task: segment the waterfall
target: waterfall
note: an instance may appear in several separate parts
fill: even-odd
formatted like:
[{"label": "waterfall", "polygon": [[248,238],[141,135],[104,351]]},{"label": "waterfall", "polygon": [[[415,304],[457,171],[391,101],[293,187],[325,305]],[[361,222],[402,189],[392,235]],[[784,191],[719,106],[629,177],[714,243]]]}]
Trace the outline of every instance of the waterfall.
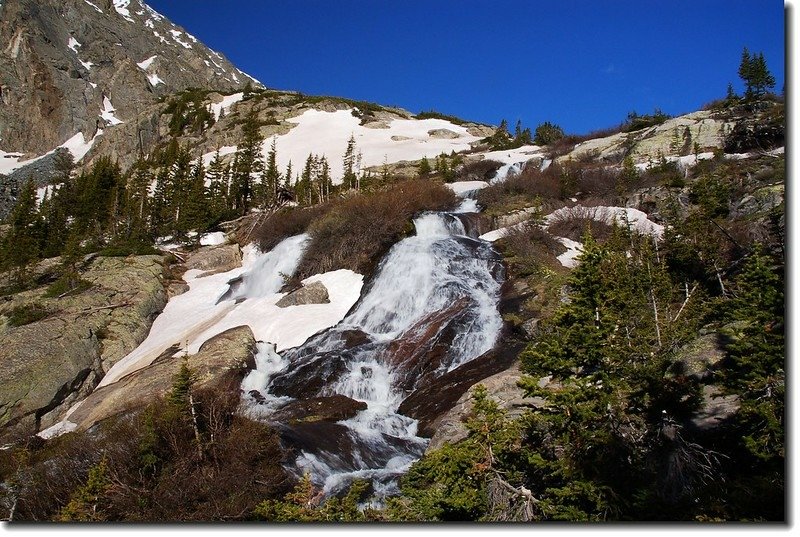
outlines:
[{"label": "waterfall", "polygon": [[[458,213],[477,209],[474,200],[465,200],[455,213],[424,213],[414,219],[416,234],[396,243],[384,257],[365,295],[339,325],[278,356],[270,347],[261,348],[257,357],[258,369],[245,378],[245,405],[258,414],[258,407],[270,406],[279,398],[312,398],[339,394],[367,404],[367,409],[347,420],[319,427],[319,432],[310,431],[310,424],[289,432],[300,445],[296,468],[298,475],[308,471],[327,494],[334,494],[357,478],[371,479],[376,495],[396,492],[396,480],[424,451],[428,440],[417,436],[417,421],[396,412],[403,400],[423,382],[431,381],[493,348],[503,323],[497,307],[500,293],[500,260],[489,243],[468,237]],[[251,390],[261,394],[256,398],[247,395]],[[436,349],[426,354],[420,347]]]}]

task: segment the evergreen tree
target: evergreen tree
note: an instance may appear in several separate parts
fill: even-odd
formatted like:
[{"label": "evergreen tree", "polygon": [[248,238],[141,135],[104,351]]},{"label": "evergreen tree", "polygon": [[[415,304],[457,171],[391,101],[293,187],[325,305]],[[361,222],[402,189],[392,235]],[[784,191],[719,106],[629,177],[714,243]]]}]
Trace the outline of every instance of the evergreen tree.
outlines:
[{"label": "evergreen tree", "polygon": [[39,257],[39,246],[41,238],[39,234],[41,228],[39,215],[36,203],[36,189],[33,177],[29,176],[19,194],[15,205],[8,220],[10,228],[4,240],[2,262],[4,268],[12,268],[16,269],[17,280],[21,282],[25,276],[24,267]]},{"label": "evergreen tree", "polygon": [[267,160],[263,183],[265,194],[263,201],[265,205],[276,199],[278,189],[280,186],[281,176],[277,166],[277,158],[276,139],[274,136],[267,156]]},{"label": "evergreen tree", "polygon": [[418,175],[421,177],[425,177],[432,172],[431,167],[429,162],[426,157],[423,157],[418,167]]},{"label": "evergreen tree", "polygon": [[768,69],[766,63],[763,53],[755,54],[750,54],[746,46],[743,50],[738,73],[745,85],[745,100],[750,100],[765,95],[767,91],[775,86],[775,79]]},{"label": "evergreen tree", "polygon": [[564,137],[564,131],[558,126],[548,121],[541,124],[536,127],[533,139],[533,143],[537,145],[549,145],[559,140]]},{"label": "evergreen tree", "polygon": [[345,153],[343,159],[343,183],[347,188],[352,189],[356,188],[357,179],[357,175],[355,171],[356,145],[354,135],[351,134],[351,136],[348,141]]}]

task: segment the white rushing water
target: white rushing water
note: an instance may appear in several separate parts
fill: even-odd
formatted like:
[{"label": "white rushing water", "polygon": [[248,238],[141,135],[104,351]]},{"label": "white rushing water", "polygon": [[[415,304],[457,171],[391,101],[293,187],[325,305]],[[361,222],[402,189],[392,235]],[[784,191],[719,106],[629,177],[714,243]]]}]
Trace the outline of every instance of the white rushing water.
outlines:
[{"label": "white rushing water", "polygon": [[[321,437],[301,451],[296,463],[298,473],[309,472],[326,493],[335,493],[356,478],[372,479],[375,492],[380,496],[396,490],[396,478],[421,456],[428,440],[417,436],[417,421],[396,412],[416,380],[392,346],[407,339],[424,346],[430,337],[440,337],[450,322],[451,338],[446,341],[446,355],[428,369],[437,378],[493,348],[502,326],[502,320],[497,307],[500,293],[497,255],[488,243],[469,237],[458,213],[477,210],[476,202],[468,199],[453,213],[424,213],[414,220],[416,234],[395,244],[383,260],[368,290],[348,316],[336,327],[279,356],[270,348],[263,348],[257,357],[258,369],[248,376],[243,386],[245,393],[260,392],[259,402],[252,398],[247,406],[257,415],[260,407],[273,408],[277,396],[282,403],[287,395],[305,389],[297,398],[343,395],[367,404],[367,408],[350,419],[339,422],[337,431],[346,438]],[[360,343],[348,343],[347,334],[359,333],[365,336]],[[331,379],[319,388],[320,379]]]}]

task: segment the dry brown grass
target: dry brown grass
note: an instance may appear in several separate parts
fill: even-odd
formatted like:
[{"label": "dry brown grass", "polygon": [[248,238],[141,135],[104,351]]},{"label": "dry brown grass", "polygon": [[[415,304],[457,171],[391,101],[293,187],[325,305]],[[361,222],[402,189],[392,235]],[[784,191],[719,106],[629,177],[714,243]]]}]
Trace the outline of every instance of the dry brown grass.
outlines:
[{"label": "dry brown grass", "polygon": [[340,269],[348,269],[367,275],[371,273],[381,257],[394,242],[413,231],[412,218],[416,213],[428,210],[442,210],[453,206],[457,201],[452,191],[440,183],[422,179],[413,179],[394,184],[386,190],[342,200],[319,218],[311,222],[308,228],[311,241],[297,272],[298,278],[305,278],[314,274]]},{"label": "dry brown grass", "polygon": [[575,241],[581,241],[584,234],[587,230],[591,233],[595,240],[602,243],[610,237],[613,229],[612,226],[604,222],[603,216],[598,214],[599,209],[595,207],[578,206],[562,210],[559,215],[553,218],[548,226],[548,230],[552,235],[560,237],[565,237]]}]

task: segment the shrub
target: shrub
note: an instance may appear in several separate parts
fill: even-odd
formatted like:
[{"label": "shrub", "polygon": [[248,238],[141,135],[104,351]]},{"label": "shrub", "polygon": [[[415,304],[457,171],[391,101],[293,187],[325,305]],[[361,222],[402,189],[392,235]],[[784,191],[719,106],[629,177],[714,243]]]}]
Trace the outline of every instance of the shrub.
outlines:
[{"label": "shrub", "polygon": [[564,251],[564,247],[549,233],[532,221],[530,221],[514,227],[502,237],[502,247],[506,256],[510,257],[520,276],[525,276],[534,272],[541,267],[549,265],[555,257]]},{"label": "shrub", "polygon": [[624,132],[630,132],[661,124],[668,120],[671,116],[656,108],[652,114],[639,115],[635,110],[629,113],[621,129]]},{"label": "shrub", "polygon": [[490,186],[479,191],[478,196],[479,203],[488,209],[504,207],[515,201],[533,202],[539,198],[545,203],[549,200],[561,198],[561,166],[554,164],[542,171],[536,166],[527,166],[518,174],[510,177],[504,181]]},{"label": "shrub", "polygon": [[556,216],[552,218],[548,226],[548,231],[555,236],[568,238],[575,241],[581,241],[586,231],[590,230],[593,238],[599,242],[603,242],[610,237],[613,230],[612,226],[605,222],[605,216],[599,212],[600,210],[595,207],[576,206],[571,208],[566,208],[560,211]]},{"label": "shrub", "polygon": [[370,273],[383,253],[403,235],[412,231],[411,220],[415,213],[428,210],[440,210],[452,206],[456,201],[453,192],[441,184],[418,179],[414,179],[395,184],[387,190],[353,197],[342,201],[308,227],[312,239],[296,274],[302,279],[315,274],[345,268],[364,274]]},{"label": "shrub", "polygon": [[334,206],[334,201],[306,208],[284,208],[274,213],[267,218],[258,226],[253,235],[255,241],[262,252],[266,252],[275,247],[278,243],[287,238],[304,232],[308,229],[310,222],[320,218]]},{"label": "shrub", "polygon": [[544,122],[538,126],[535,130],[533,141],[535,145],[549,145],[554,143],[563,138],[565,134],[562,128],[549,122]]}]

